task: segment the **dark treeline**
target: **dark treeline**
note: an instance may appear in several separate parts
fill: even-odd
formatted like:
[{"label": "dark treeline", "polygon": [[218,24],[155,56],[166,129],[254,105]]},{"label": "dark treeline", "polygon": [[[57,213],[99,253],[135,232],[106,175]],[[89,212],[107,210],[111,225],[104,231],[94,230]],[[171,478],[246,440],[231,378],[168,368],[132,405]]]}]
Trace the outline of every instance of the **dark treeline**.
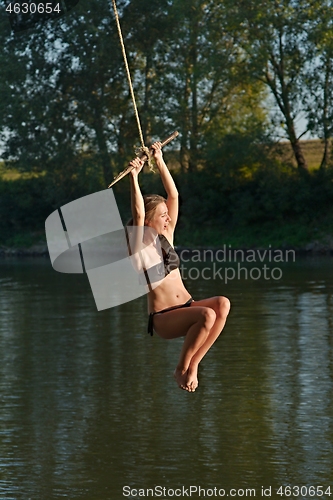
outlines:
[{"label": "dark treeline", "polygon": [[[165,0],[132,0],[118,2],[124,36],[146,143],[165,137],[174,130],[181,132],[171,162],[182,199],[181,224],[183,242],[221,243],[224,236],[236,235],[241,244],[263,242],[263,233],[270,235],[278,244],[309,240],[316,230],[329,231],[333,184],[331,140],[333,131],[333,65],[332,6],[330,1],[293,1]],[[0,226],[2,243],[15,242],[14,235],[24,231],[40,231],[48,214],[63,204],[84,195],[105,188],[132,156],[139,139],[111,4],[103,0],[80,0],[77,6],[64,17],[13,36],[5,11],[5,2],[1,2],[0,19],[0,135],[4,174],[14,169],[25,175],[16,180],[0,180]],[[300,139],[308,131],[323,140],[324,150],[316,171],[310,173]],[[119,206],[125,219],[129,204],[128,183],[125,179],[114,188]],[[295,162],[289,165],[278,154],[275,143],[279,134],[291,144]],[[142,174],[143,190],[149,191],[160,189],[154,174]],[[300,132],[297,126],[301,116],[304,127]]]}]

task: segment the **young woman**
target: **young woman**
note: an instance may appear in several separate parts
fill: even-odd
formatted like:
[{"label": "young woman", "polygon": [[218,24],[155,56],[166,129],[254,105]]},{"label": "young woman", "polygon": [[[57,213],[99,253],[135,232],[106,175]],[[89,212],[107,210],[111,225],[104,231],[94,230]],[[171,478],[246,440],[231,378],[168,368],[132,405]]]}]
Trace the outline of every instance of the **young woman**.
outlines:
[{"label": "young woman", "polygon": [[[161,143],[155,142],[152,147],[154,151],[153,155],[167,195],[167,199],[157,195],[142,196],[138,180],[138,176],[144,164],[140,159],[136,158],[130,164],[135,167],[130,173],[131,185],[131,199],[133,226],[142,227],[142,241],[147,244],[153,240],[148,234],[145,241],[146,230],[142,226],[150,228],[157,233],[163,254],[163,262],[159,262],[165,270],[165,275],[155,287],[149,286],[148,300],[149,318],[149,331],[152,335],[153,329],[161,338],[170,339],[184,336],[185,338],[174,374],[178,386],[186,391],[194,392],[198,385],[198,366],[200,362],[220,334],[225,324],[230,307],[230,303],[227,298],[220,296],[199,300],[194,300],[184,286],[179,269],[179,259],[173,247],[173,237],[178,215],[178,194],[175,184],[162,156]],[[148,260],[153,257],[151,249],[148,253]]]}]

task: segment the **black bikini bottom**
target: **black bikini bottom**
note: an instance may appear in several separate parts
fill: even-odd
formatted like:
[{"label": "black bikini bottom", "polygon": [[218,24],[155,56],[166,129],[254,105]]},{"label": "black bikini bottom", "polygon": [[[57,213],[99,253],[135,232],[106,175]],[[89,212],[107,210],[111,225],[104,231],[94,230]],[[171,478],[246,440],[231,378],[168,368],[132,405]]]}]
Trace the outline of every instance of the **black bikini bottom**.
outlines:
[{"label": "black bikini bottom", "polygon": [[154,315],[159,314],[160,314],[171,311],[177,309],[187,307],[189,307],[194,300],[192,297],[187,301],[187,302],[183,304],[170,307],[157,312],[154,312],[149,314],[148,327],[148,332],[152,337],[153,335],[153,319]]}]

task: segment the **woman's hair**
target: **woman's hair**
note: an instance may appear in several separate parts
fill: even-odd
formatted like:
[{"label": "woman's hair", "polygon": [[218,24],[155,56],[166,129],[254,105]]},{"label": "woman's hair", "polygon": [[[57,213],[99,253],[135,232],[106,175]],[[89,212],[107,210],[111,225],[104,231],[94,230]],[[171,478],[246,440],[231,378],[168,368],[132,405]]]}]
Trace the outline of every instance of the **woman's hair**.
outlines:
[{"label": "woman's hair", "polygon": [[[166,199],[159,195],[144,195],[143,198],[144,202],[145,214],[145,224],[151,221],[154,217],[157,206],[161,203],[165,203]],[[131,229],[129,229],[133,224],[133,217],[126,224],[125,229],[125,233],[129,255],[132,255],[130,240]]]},{"label": "woman's hair", "polygon": [[145,222],[150,222],[154,217],[157,206],[161,203],[166,203],[166,199],[163,197],[159,195],[153,195],[149,194],[151,195],[144,195],[143,197],[144,201],[145,213]]},{"label": "woman's hair", "polygon": [[[157,206],[161,203],[166,203],[166,199],[162,196],[153,194],[148,194],[150,195],[145,195],[143,196],[145,212],[145,223],[151,221],[154,217]],[[133,220],[132,218],[127,222],[126,226],[132,226],[133,224]]]}]

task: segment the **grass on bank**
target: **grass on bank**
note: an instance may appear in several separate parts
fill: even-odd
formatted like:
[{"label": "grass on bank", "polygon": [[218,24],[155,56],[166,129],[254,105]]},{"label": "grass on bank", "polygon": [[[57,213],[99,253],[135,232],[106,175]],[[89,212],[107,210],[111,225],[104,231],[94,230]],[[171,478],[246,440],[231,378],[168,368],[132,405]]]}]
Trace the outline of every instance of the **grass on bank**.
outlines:
[{"label": "grass on bank", "polygon": [[[312,140],[305,140],[301,141],[302,150],[306,161],[308,165],[309,170],[314,170],[320,167],[324,151],[324,145],[322,141],[318,139],[314,139]],[[276,147],[282,163],[287,163],[291,164],[296,167],[296,163],[290,142],[284,141],[277,144]]]},{"label": "grass on bank", "polygon": [[[307,140],[300,141],[302,146],[303,153],[308,164],[309,169],[312,170],[319,168],[321,163],[324,150],[324,145],[322,141],[318,139],[313,139]],[[4,162],[0,162],[0,179],[7,180],[28,179],[45,175],[45,172],[37,174],[35,173],[23,173],[14,168],[11,169],[5,168]],[[291,164],[296,166],[296,164],[291,145],[287,140],[276,144],[275,148],[275,152],[279,157],[281,162]],[[168,161],[172,168],[179,169],[180,167],[178,160],[178,154],[171,150],[167,152],[168,157]]]},{"label": "grass on bank", "polygon": [[[256,191],[241,192],[240,206],[244,203],[245,207],[234,223],[228,223],[226,217],[224,224],[211,220],[206,214],[196,226],[195,217],[202,212],[203,205],[193,204],[196,200],[205,199],[201,193],[206,191],[199,178],[196,195],[187,200],[187,216],[180,216],[175,241],[176,245],[193,248],[204,247],[221,247],[225,244],[237,248],[271,247],[276,248],[304,248],[310,243],[315,241],[324,246],[333,238],[333,215],[330,209],[330,200],[332,196],[332,174],[329,175],[324,182],[303,184],[305,195],[300,196],[298,183],[291,194],[285,188],[284,183],[287,177],[281,177],[282,185],[277,177],[265,178],[257,196]],[[41,194],[51,187],[46,177],[19,173],[13,169],[6,171],[0,162],[0,247],[22,249],[45,243],[44,220],[54,209],[62,204],[58,195],[51,203]],[[320,141],[302,141],[307,147],[309,165],[319,166],[322,153],[322,145]],[[121,213],[123,206],[129,209],[129,187],[124,179],[123,184],[119,183],[115,191],[119,190],[119,196],[116,196]],[[286,216],[283,206],[283,195],[285,203],[295,205],[299,210],[292,220]],[[213,217],[216,213],[215,206],[219,199],[215,184],[211,194],[213,201],[207,213]],[[259,216],[248,218],[248,200],[246,196],[252,196],[250,206],[256,208]],[[71,184],[73,191],[67,201],[79,198],[80,195]],[[146,192],[159,192],[158,187],[146,185]],[[272,206],[267,213],[267,199]],[[307,213],[307,218],[302,215],[304,208]],[[274,217],[280,212],[284,218]],[[91,190],[84,186],[89,193],[99,189]],[[315,205],[325,199],[325,204]],[[148,175],[143,181],[150,182]],[[252,221],[246,225],[243,220]],[[258,223],[260,216],[264,222]],[[205,198],[209,201],[209,193]]]},{"label": "grass on bank", "polygon": [[2,237],[0,237],[0,249],[30,249],[37,246],[47,246],[45,232],[44,230],[38,231],[26,231],[22,230],[17,233],[10,234]]},{"label": "grass on bank", "polygon": [[[309,244],[315,243],[323,248],[328,247],[333,248],[333,216],[331,221],[326,221],[321,227],[312,227],[308,225],[302,225],[298,223],[291,223],[278,227],[273,224],[240,228],[240,227],[231,228],[221,227],[203,227],[196,230],[183,228],[181,222],[176,231],[175,240],[175,246],[194,249],[203,248],[221,248],[225,245],[235,249],[240,248],[244,249],[257,248],[292,248],[298,250],[303,250],[307,248]],[[46,239],[44,229],[37,231],[21,231],[15,234],[9,235],[4,238],[0,237],[0,249],[28,249],[38,246],[46,246]]]},{"label": "grass on bank", "polygon": [[326,220],[322,225],[314,227],[308,224],[301,224],[300,222],[288,223],[278,226],[272,222],[265,225],[257,225],[245,227],[236,227],[232,228],[224,227],[204,227],[193,230],[180,227],[176,232],[175,244],[180,247],[193,248],[207,247],[212,248],[220,248],[224,245],[229,245],[233,248],[240,248],[244,249],[257,248],[284,248],[305,249],[314,242],[323,248],[329,245],[333,247],[333,216],[331,221]]}]

